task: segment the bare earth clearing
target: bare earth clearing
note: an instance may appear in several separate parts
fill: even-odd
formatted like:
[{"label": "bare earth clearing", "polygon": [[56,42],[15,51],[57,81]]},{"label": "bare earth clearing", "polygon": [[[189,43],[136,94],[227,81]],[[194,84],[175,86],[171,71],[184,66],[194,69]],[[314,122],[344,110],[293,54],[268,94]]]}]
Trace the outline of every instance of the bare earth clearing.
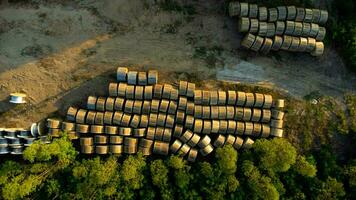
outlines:
[{"label": "bare earth clearing", "polygon": [[[107,0],[99,1],[88,0],[77,3],[70,1],[61,1],[37,5],[11,4],[0,8],[0,126],[27,127],[32,123],[54,114],[64,114],[69,105],[82,105],[88,95],[105,95],[109,81],[115,81],[115,71],[118,66],[128,66],[141,70],[152,68],[158,69],[160,73],[160,82],[174,82],[178,79],[201,80],[210,80],[201,88],[215,88],[214,80],[231,81],[256,84],[279,89],[297,98],[301,98],[313,91],[318,91],[322,94],[339,97],[345,92],[355,92],[355,76],[348,73],[340,58],[333,49],[328,48],[322,58],[314,58],[307,54],[292,54],[283,52],[260,55],[241,49],[239,44],[242,37],[236,30],[236,21],[226,16],[222,5],[211,0],[197,1],[193,4],[196,14],[164,10],[152,0],[111,1]],[[16,91],[29,94],[29,104],[14,107],[8,103],[9,94]]]}]

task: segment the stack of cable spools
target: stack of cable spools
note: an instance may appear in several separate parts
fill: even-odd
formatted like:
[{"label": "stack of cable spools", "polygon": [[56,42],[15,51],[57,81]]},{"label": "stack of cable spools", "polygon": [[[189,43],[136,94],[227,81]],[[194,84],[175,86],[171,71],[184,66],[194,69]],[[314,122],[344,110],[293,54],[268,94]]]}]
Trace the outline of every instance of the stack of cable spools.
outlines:
[{"label": "stack of cable spools", "polygon": [[[285,102],[281,99],[273,100],[270,94],[248,93],[237,91],[210,91],[197,89],[194,83],[184,81],[174,84],[158,84],[158,71],[152,70],[145,72],[130,71],[124,67],[119,67],[117,71],[117,82],[108,84],[108,96],[88,96],[86,108],[69,107],[65,121],[61,123],[61,130],[71,131],[74,138],[80,137],[81,154],[119,154],[123,153],[130,154],[140,152],[144,155],[158,154],[159,155],[178,154],[190,161],[195,161],[199,153],[203,156],[212,153],[215,147],[220,147],[226,144],[230,144],[237,149],[250,148],[254,141],[250,138],[266,138],[270,136],[283,137],[282,120],[279,116],[280,123],[274,123],[276,109],[282,110]],[[51,129],[59,129],[59,124],[50,123]],[[51,135],[58,132],[52,130]]]},{"label": "stack of cable spools", "polygon": [[259,7],[257,4],[251,4],[234,1],[229,3],[229,15],[232,17],[238,16],[238,32],[247,33],[240,44],[246,48],[258,52],[267,53],[271,51],[275,51],[282,50],[294,52],[308,52],[314,56],[321,56],[324,51],[324,43],[322,42],[326,34],[326,30],[324,26],[328,19],[328,12],[324,10],[303,8],[292,6],[280,6],[276,8]]},{"label": "stack of cable spools", "polygon": [[31,130],[28,130],[20,128],[0,128],[0,155],[7,154],[19,155],[22,154],[24,149],[32,144],[34,140],[38,139],[39,138],[35,135],[31,135]]}]

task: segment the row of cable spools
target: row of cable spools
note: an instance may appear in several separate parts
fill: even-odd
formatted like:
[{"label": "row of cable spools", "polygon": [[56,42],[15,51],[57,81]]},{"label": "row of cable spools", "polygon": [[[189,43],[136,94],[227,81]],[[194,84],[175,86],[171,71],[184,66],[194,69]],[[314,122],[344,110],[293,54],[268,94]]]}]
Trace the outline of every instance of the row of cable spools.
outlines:
[{"label": "row of cable spools", "polygon": [[294,6],[281,6],[274,8],[259,7],[255,4],[242,3],[233,1],[229,5],[229,12],[230,16],[238,16],[238,32],[248,33],[242,40],[241,45],[246,48],[258,52],[267,53],[272,50],[275,51],[282,50],[294,52],[308,52],[315,56],[321,56],[324,51],[324,44],[322,41],[327,33],[325,27],[319,25],[325,24],[328,18],[328,12],[324,10],[314,9],[297,8]]}]

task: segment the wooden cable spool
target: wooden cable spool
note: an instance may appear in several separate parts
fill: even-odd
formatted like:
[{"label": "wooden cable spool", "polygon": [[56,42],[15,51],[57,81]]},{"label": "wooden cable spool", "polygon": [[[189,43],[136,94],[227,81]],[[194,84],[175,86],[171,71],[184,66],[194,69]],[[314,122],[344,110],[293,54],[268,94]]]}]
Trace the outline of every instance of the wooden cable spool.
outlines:
[{"label": "wooden cable spool", "polygon": [[321,10],[320,13],[320,18],[318,23],[322,25],[326,24],[326,23],[328,19],[328,11],[324,10]]},{"label": "wooden cable spool", "polygon": [[314,50],[316,46],[316,42],[315,38],[308,37],[307,40],[308,42],[306,50],[307,52],[311,52],[314,51]]},{"label": "wooden cable spool", "polygon": [[104,114],[104,124],[108,125],[112,125],[113,123],[113,114],[115,113],[108,111],[107,110]]},{"label": "wooden cable spool", "polygon": [[212,126],[211,133],[218,133],[220,128],[220,122],[217,120],[212,120],[212,124],[211,128]]},{"label": "wooden cable spool", "polygon": [[[86,113],[87,115],[87,110],[83,109],[79,109],[76,115],[75,119],[76,123],[81,123],[81,124],[85,123]],[[67,114],[67,120],[68,118],[68,112]],[[73,116],[72,114],[71,116]]]},{"label": "wooden cable spool", "polygon": [[280,49],[284,50],[288,50],[290,48],[292,41],[292,37],[287,35],[284,35],[283,37],[283,41],[282,45]]},{"label": "wooden cable spool", "polygon": [[247,34],[246,34],[244,38],[243,38],[241,42],[241,46],[246,47],[244,48],[250,49],[254,43],[256,38],[256,36],[250,33],[249,33]]},{"label": "wooden cable spool", "polygon": [[271,116],[273,119],[282,120],[283,120],[284,114],[284,112],[279,110],[273,109],[272,108],[271,113],[272,113]]},{"label": "wooden cable spool", "polygon": [[155,141],[154,144],[153,149],[153,153],[161,155],[168,155],[169,149],[169,143],[165,142]]},{"label": "wooden cable spool", "polygon": [[115,98],[114,106],[114,110],[119,111],[123,111],[124,106],[125,102],[125,99],[123,98],[116,97],[118,98]]},{"label": "wooden cable spool", "polygon": [[153,85],[157,84],[158,80],[158,71],[156,70],[149,70],[148,73],[148,77],[147,84],[149,85]]},{"label": "wooden cable spool", "polygon": [[145,86],[144,89],[144,99],[147,100],[152,100],[153,96],[153,86]]},{"label": "wooden cable spool", "polygon": [[253,93],[245,93],[246,97],[246,100],[245,107],[253,107],[255,103],[255,97]]},{"label": "wooden cable spool", "polygon": [[187,98],[185,97],[179,97],[178,106],[178,110],[180,110],[185,111],[187,106]]},{"label": "wooden cable spool", "polygon": [[218,113],[218,118],[221,120],[226,119],[227,112],[226,107],[227,106],[218,106],[218,111],[219,115]]},{"label": "wooden cable spool", "polygon": [[280,36],[276,36],[278,35],[274,36],[273,43],[271,49],[271,50],[278,51],[281,47],[283,43],[283,38]]},{"label": "wooden cable spool", "polygon": [[179,97],[178,90],[177,88],[171,88],[170,99],[170,100],[175,101],[177,101]]},{"label": "wooden cable spool", "polygon": [[120,124],[118,124],[125,127],[129,126],[131,119],[131,115],[129,114],[123,113],[122,117],[120,121]]},{"label": "wooden cable spool", "polygon": [[153,127],[148,127],[147,131],[146,138],[150,140],[154,140],[156,131],[157,130]]},{"label": "wooden cable spool", "polygon": [[296,17],[295,21],[299,22],[303,22],[305,17],[305,9],[303,8],[298,7],[297,9],[296,7],[297,14],[296,12]]},{"label": "wooden cable spool", "polygon": [[221,134],[226,134],[228,126],[228,122],[225,120],[220,120],[219,123],[219,129],[218,133]]},{"label": "wooden cable spool", "polygon": [[151,101],[144,101],[142,107],[141,113],[144,114],[149,114],[151,111]]},{"label": "wooden cable spool", "polygon": [[197,150],[193,148],[191,148],[188,154],[187,161],[191,162],[195,162],[198,154],[198,150]]},{"label": "wooden cable spool", "polygon": [[323,41],[325,37],[326,33],[326,31],[325,27],[323,27],[319,26],[319,29],[318,34],[317,34],[315,39],[318,41]]},{"label": "wooden cable spool", "polygon": [[324,51],[324,43],[322,42],[317,42],[315,43],[316,45],[314,51],[311,52],[311,55],[314,56],[319,56],[323,55]]},{"label": "wooden cable spool", "polygon": [[[209,116],[210,114],[210,119],[219,119],[219,107],[217,106],[211,106],[210,109],[210,113],[209,115],[209,110],[204,113],[206,113],[203,119],[209,119],[208,115]],[[207,107],[206,109],[208,109]]]},{"label": "wooden cable spool", "polygon": [[257,109],[255,108],[253,109],[252,110],[252,114],[251,121],[254,122],[259,122],[261,118],[262,114],[262,110],[261,109]]},{"label": "wooden cable spool", "polygon": [[142,155],[147,156],[151,155],[152,153],[152,148],[150,148],[138,147],[138,152],[142,153]]},{"label": "wooden cable spool", "polygon": [[177,111],[178,106],[176,102],[174,101],[170,101],[168,109],[168,114],[175,114]]},{"label": "wooden cable spool", "polygon": [[264,95],[259,93],[254,93],[255,101],[255,103],[253,107],[259,107],[259,108],[263,106],[264,102]]},{"label": "wooden cable spool", "polygon": [[276,29],[275,34],[278,35],[283,35],[285,30],[285,26],[286,26],[284,21],[279,21],[275,22]]},{"label": "wooden cable spool", "polygon": [[192,130],[193,129],[194,121],[194,117],[190,115],[187,115],[186,117],[185,124],[185,128]]},{"label": "wooden cable spool", "polygon": [[47,121],[47,127],[50,128],[55,128],[59,129],[61,126],[62,121],[61,120],[48,118]]},{"label": "wooden cable spool", "polygon": [[301,36],[303,31],[303,24],[300,22],[295,22],[295,26],[293,34],[295,36]]},{"label": "wooden cable spool", "polygon": [[159,84],[155,84],[154,86],[153,97],[155,99],[162,99],[163,85]]},{"label": "wooden cable spool", "polygon": [[151,148],[153,144],[154,141],[149,139],[141,138],[140,138],[139,142],[139,146],[142,147],[147,148]]},{"label": "wooden cable spool", "polygon": [[195,105],[194,108],[194,118],[202,118],[202,106],[200,105]]},{"label": "wooden cable spool", "polygon": [[163,134],[162,141],[166,142],[170,142],[172,138],[172,129],[168,128],[165,128]]},{"label": "wooden cable spool", "polygon": [[245,108],[247,107],[243,108],[243,119],[241,120],[246,121],[250,121],[251,120],[252,112],[251,108]]},{"label": "wooden cable spool", "polygon": [[219,135],[215,141],[214,140],[213,146],[217,148],[221,147],[225,144],[226,138],[225,136],[221,135]]},{"label": "wooden cable spool", "polygon": [[121,145],[110,145],[109,148],[109,152],[112,154],[122,154],[123,152],[123,146]]},{"label": "wooden cable spool", "polygon": [[242,138],[237,136],[235,139],[235,141],[233,145],[233,147],[237,150],[241,148],[243,144],[243,139]]},{"label": "wooden cable spool", "polygon": [[118,93],[118,97],[126,97],[127,84],[125,83],[119,83],[118,86],[118,90],[117,88]]},{"label": "wooden cable spool", "polygon": [[247,139],[246,137],[242,146],[243,149],[248,149],[252,148],[252,147],[254,143],[254,142],[251,138],[247,137]]},{"label": "wooden cable spool", "polygon": [[319,29],[319,25],[314,23],[311,23],[311,32],[310,30],[309,36],[314,38],[318,35]]},{"label": "wooden cable spool", "polygon": [[141,115],[140,118],[141,116],[139,127],[142,128],[147,128],[148,127],[149,119],[148,115]]},{"label": "wooden cable spool", "polygon": [[211,113],[210,106],[202,106],[202,119],[209,119],[211,115]]},{"label": "wooden cable spool", "polygon": [[246,94],[247,93],[238,91],[237,94],[237,98],[236,105],[239,106],[244,106],[246,102]]},{"label": "wooden cable spool", "polygon": [[100,125],[91,125],[90,128],[90,132],[94,134],[100,134],[104,133],[104,126]]},{"label": "wooden cable spool", "polygon": [[143,100],[144,98],[144,86],[136,86],[135,89],[134,99],[139,100]]},{"label": "wooden cable spool", "polygon": [[266,36],[269,37],[273,37],[275,34],[276,30],[275,23],[267,23],[267,31]]},{"label": "wooden cable spool", "polygon": [[289,51],[293,51],[294,52],[298,51],[300,42],[300,38],[298,37],[292,37],[292,41],[291,45],[289,49]]},{"label": "wooden cable spool", "polygon": [[118,134],[118,127],[114,126],[105,126],[104,132],[105,134],[114,135]]},{"label": "wooden cable spool", "polygon": [[116,111],[113,116],[113,124],[117,125],[121,125],[122,117],[123,117],[123,113],[119,111]]},{"label": "wooden cable spool", "polygon": [[255,41],[251,48],[251,50],[258,52],[260,49],[263,43],[264,40],[265,39],[259,36],[257,36]]},{"label": "wooden cable spool", "polygon": [[72,121],[72,122],[76,121],[76,117],[78,110],[78,108],[72,107],[73,106],[69,107],[67,111],[66,118],[68,121]]},{"label": "wooden cable spool", "polygon": [[135,146],[126,146],[124,145],[123,147],[124,153],[129,154],[136,154],[138,149],[137,145]]},{"label": "wooden cable spool", "polygon": [[[268,25],[267,27],[267,22],[260,21],[259,24],[259,29],[257,35],[258,35],[255,40],[254,44],[256,43],[258,38],[260,37],[258,36],[262,36],[263,37],[267,35],[267,31]],[[251,48],[255,47],[254,46],[253,44]]]},{"label": "wooden cable spool", "polygon": [[210,92],[205,90],[203,91],[202,92],[202,105],[209,105],[210,103]]},{"label": "wooden cable spool", "polygon": [[179,84],[179,90],[178,88],[179,92],[179,95],[184,96],[186,96],[187,92],[188,82],[186,81],[180,81]]},{"label": "wooden cable spool", "polygon": [[261,134],[262,129],[262,125],[259,123],[253,123],[253,127],[252,136],[257,137],[259,137]]},{"label": "wooden cable spool", "polygon": [[95,135],[94,138],[94,143],[97,144],[107,144],[108,142],[108,137],[104,135]]},{"label": "wooden cable spool", "polygon": [[245,123],[243,122],[237,122],[236,124],[236,128],[235,135],[243,135],[245,131]]},{"label": "wooden cable spool", "polygon": [[226,137],[226,141],[224,145],[233,145],[235,143],[235,139],[237,138],[233,137],[235,136],[229,135]]},{"label": "wooden cable spool", "polygon": [[235,113],[235,107],[233,106],[226,106],[226,119],[230,119],[230,120],[234,119]]},{"label": "wooden cable spool", "polygon": [[212,145],[210,144],[205,147],[201,149],[199,150],[201,151],[199,151],[202,156],[206,156],[211,153],[214,149]]},{"label": "wooden cable spool", "polygon": [[212,122],[209,120],[205,120],[204,119],[203,124],[202,134],[210,134],[212,129]]},{"label": "wooden cable spool", "polygon": [[195,147],[198,143],[199,142],[201,137],[197,134],[195,132],[193,135],[187,143],[190,147]]},{"label": "wooden cable spool", "polygon": [[131,128],[125,127],[119,127],[119,130],[118,131],[119,135],[124,136],[131,136]]},{"label": "wooden cable spool", "polygon": [[175,154],[177,153],[183,144],[180,140],[176,139],[171,145],[170,148],[169,148],[172,153]]},{"label": "wooden cable spool", "polygon": [[218,91],[210,91],[210,105],[217,105],[218,103]]},{"label": "wooden cable spool", "polygon": [[154,98],[151,102],[151,110],[149,110],[153,113],[158,113],[159,112],[160,102],[159,100],[155,99]]},{"label": "wooden cable spool", "polygon": [[258,16],[259,21],[267,21],[268,13],[267,8],[265,7],[259,7]]},{"label": "wooden cable spool", "polygon": [[84,154],[93,154],[94,152],[94,146],[86,145],[82,146],[81,147],[81,153]]},{"label": "wooden cable spool", "polygon": [[268,38],[265,38],[264,41],[263,46],[262,46],[260,51],[265,54],[268,54],[272,47],[273,43],[272,39]]},{"label": "wooden cable spool", "polygon": [[312,19],[312,23],[319,23],[320,17],[321,17],[321,13],[319,9],[312,9],[312,14],[313,12]]},{"label": "wooden cable spool", "polygon": [[181,157],[185,157],[183,156],[187,155],[191,148],[189,145],[185,144],[184,143],[180,149],[179,149],[178,153]]},{"label": "wooden cable spool", "polygon": [[278,12],[277,8],[269,8],[268,11],[268,21],[270,22],[274,22],[278,20]]},{"label": "wooden cable spool", "polygon": [[93,96],[88,96],[87,101],[87,106],[86,106],[88,110],[95,110],[96,108],[97,97]]},{"label": "wooden cable spool", "polygon": [[282,109],[284,108],[285,104],[284,99],[277,99],[273,101],[272,106],[273,108]]},{"label": "wooden cable spool", "polygon": [[67,131],[71,131],[75,130],[75,123],[69,122],[62,122],[61,126],[61,130]]},{"label": "wooden cable spool", "polygon": [[127,74],[129,70],[127,69],[129,68],[123,67],[118,67],[117,72],[117,81],[120,82],[127,82]]},{"label": "wooden cable spool", "polygon": [[270,131],[270,135],[274,136],[275,137],[283,137],[283,129],[273,128],[271,128]]},{"label": "wooden cable spool", "polygon": [[189,101],[187,102],[186,113],[188,115],[194,115],[194,103]]},{"label": "wooden cable spool", "polygon": [[253,123],[251,122],[245,122],[245,126],[244,135],[252,135],[253,127]]},{"label": "wooden cable spool", "polygon": [[211,143],[211,138],[209,136],[205,135],[205,136],[201,138],[199,142],[196,144],[202,149],[203,149]]},{"label": "wooden cable spool", "polygon": [[249,18],[257,18],[258,14],[258,5],[256,4],[249,4]]},{"label": "wooden cable spool", "polygon": [[183,126],[176,124],[173,130],[173,137],[178,138],[180,138],[183,132]]},{"label": "wooden cable spool", "polygon": [[105,106],[105,110],[110,111],[114,111],[114,107],[115,99],[114,97],[108,97],[106,100]]},{"label": "wooden cable spool", "polygon": [[298,50],[300,52],[305,52],[307,48],[308,42],[307,38],[301,37],[300,38],[300,42]]},{"label": "wooden cable spool", "polygon": [[261,135],[262,138],[267,138],[270,134],[270,126],[266,125],[267,124],[262,124]]},{"label": "wooden cable spool", "polygon": [[241,17],[240,19],[239,17],[238,24],[238,31],[243,33],[244,32],[248,32],[250,28],[250,19],[246,17]]},{"label": "wooden cable spool", "polygon": [[234,134],[236,131],[236,121],[230,120],[228,120],[228,125],[226,133],[229,134]]},{"label": "wooden cable spool", "polygon": [[49,128],[48,130],[48,134],[53,138],[57,138],[61,136],[60,131],[60,129],[56,128]]},{"label": "wooden cable spool", "polygon": [[229,90],[227,94],[228,94],[227,99],[227,104],[230,105],[235,105],[236,103],[237,98],[236,93],[237,92]]},{"label": "wooden cable spool", "polygon": [[169,103],[169,100],[162,99],[160,103],[159,110],[159,112],[167,113],[170,101]]},{"label": "wooden cable spool", "polygon": [[143,102],[138,100],[135,100],[133,106],[132,112],[135,114],[141,114],[142,112],[142,106]]},{"label": "wooden cable spool", "polygon": [[194,93],[194,104],[198,105],[202,104],[202,91],[200,90],[195,90]]},{"label": "wooden cable spool", "polygon": [[180,139],[183,143],[187,143],[193,136],[193,132],[189,131],[191,130],[186,130],[180,138]]},{"label": "wooden cable spool", "polygon": [[271,110],[269,109],[263,109],[262,112],[261,122],[264,123],[270,122],[271,116]]},{"label": "wooden cable spool", "polygon": [[159,113],[158,115],[157,122],[157,126],[159,126],[164,127],[165,125],[165,123],[167,115],[163,113]]},{"label": "wooden cable spool", "polygon": [[126,100],[124,107],[124,112],[127,113],[132,114],[133,112],[133,110],[134,100]]},{"label": "wooden cable spool", "polygon": [[96,106],[95,106],[97,111],[105,111],[106,97],[98,97],[96,102]]},{"label": "wooden cable spool", "polygon": [[169,128],[173,128],[174,124],[175,124],[174,115],[167,115],[165,126],[165,127]]},{"label": "wooden cable spool", "polygon": [[158,115],[154,113],[151,113],[148,121],[148,125],[153,127],[157,126],[157,119]]},{"label": "wooden cable spool", "polygon": [[140,117],[141,119],[140,115],[136,115],[136,113],[132,118],[130,122],[129,126],[133,128],[138,128],[140,123]]},{"label": "wooden cable spool", "polygon": [[165,99],[170,99],[170,96],[171,90],[173,87],[172,85],[168,84],[164,84],[163,87],[162,98]]},{"label": "wooden cable spool", "polygon": [[85,121],[86,124],[95,124],[95,122],[96,112],[94,111],[88,111]]},{"label": "wooden cable spool", "polygon": [[128,137],[124,137],[124,145],[127,146],[137,146],[138,144],[138,140],[140,139],[136,138]]},{"label": "wooden cable spool", "polygon": [[241,7],[240,6],[240,2],[234,1],[235,2],[230,2],[228,8],[229,16],[231,17],[238,16],[240,15],[240,11]]},{"label": "wooden cable spool", "polygon": [[236,120],[240,120],[240,122],[243,118],[244,112],[244,108],[242,107],[236,107],[235,110],[235,114],[234,119]]},{"label": "wooden cable spool", "polygon": [[201,119],[195,119],[194,123],[194,127],[193,131],[196,133],[201,133],[203,128],[203,120]]},{"label": "wooden cable spool", "polygon": [[293,20],[293,22],[296,18],[297,11],[295,6],[287,6],[287,20]]},{"label": "wooden cable spool", "polygon": [[244,3],[240,2],[240,16],[243,17],[248,17],[249,15],[249,5],[248,3]]},{"label": "wooden cable spool", "polygon": [[194,97],[195,85],[194,83],[188,82],[187,91],[187,97],[189,97],[193,98]]},{"label": "wooden cable spool", "polygon": [[[109,96],[116,97],[118,96],[118,84],[116,83],[109,83],[109,87],[108,90]],[[95,110],[95,109],[96,108],[92,109]],[[96,99],[95,100],[96,102]],[[94,104],[95,106],[95,103]]]},{"label": "wooden cable spool", "polygon": [[283,128],[283,120],[279,120],[271,119],[271,124],[269,125],[273,128],[281,128],[279,129]]},{"label": "wooden cable spool", "polygon": [[137,85],[138,73],[137,71],[129,71],[127,74],[127,84],[130,85]]},{"label": "wooden cable spool", "polygon": [[135,99],[135,85],[127,85],[126,90],[125,98],[128,99]]},{"label": "wooden cable spool", "polygon": [[265,108],[269,109],[270,108],[271,108],[273,101],[273,99],[271,95],[264,94],[264,103],[262,107]]},{"label": "wooden cable spool", "polygon": [[305,13],[304,22],[309,23],[311,23],[313,18],[313,10],[311,9],[305,9]]},{"label": "wooden cable spool", "polygon": [[285,6],[279,6],[277,7],[278,15],[278,21],[285,21],[287,17],[287,7]]},{"label": "wooden cable spool", "polygon": [[138,72],[138,85],[145,86],[147,85],[147,73],[145,72]]},{"label": "wooden cable spool", "polygon": [[293,21],[286,21],[286,28],[284,34],[287,35],[293,35],[293,34],[295,27],[295,22]]},{"label": "wooden cable spool", "polygon": [[93,145],[94,142],[93,137],[81,137],[80,140],[80,145],[83,146],[89,146]]},{"label": "wooden cable spool", "polygon": [[176,114],[176,120],[175,120],[177,124],[184,124],[185,118],[185,112],[178,110]]}]

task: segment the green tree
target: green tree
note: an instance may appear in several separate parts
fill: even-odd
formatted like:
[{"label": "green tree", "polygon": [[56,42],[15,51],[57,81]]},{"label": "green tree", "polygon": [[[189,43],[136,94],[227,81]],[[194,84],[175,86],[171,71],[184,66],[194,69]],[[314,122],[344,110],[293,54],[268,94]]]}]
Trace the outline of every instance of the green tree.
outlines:
[{"label": "green tree", "polygon": [[168,176],[169,170],[165,164],[162,160],[154,160],[150,165],[150,171],[153,185],[157,187],[158,187],[159,190],[161,194],[161,198],[164,199],[173,199],[172,192],[170,189],[169,184]]},{"label": "green tree", "polygon": [[326,181],[322,183],[321,187],[318,192],[316,198],[316,199],[320,200],[331,199],[339,199],[344,196],[345,196],[345,193],[344,188],[342,183],[337,181],[335,178],[332,178],[328,177]]},{"label": "green tree", "polygon": [[299,155],[297,158],[296,162],[294,166],[295,170],[300,174],[307,177],[313,177],[315,176],[317,171],[316,166],[308,162],[304,156]]}]

